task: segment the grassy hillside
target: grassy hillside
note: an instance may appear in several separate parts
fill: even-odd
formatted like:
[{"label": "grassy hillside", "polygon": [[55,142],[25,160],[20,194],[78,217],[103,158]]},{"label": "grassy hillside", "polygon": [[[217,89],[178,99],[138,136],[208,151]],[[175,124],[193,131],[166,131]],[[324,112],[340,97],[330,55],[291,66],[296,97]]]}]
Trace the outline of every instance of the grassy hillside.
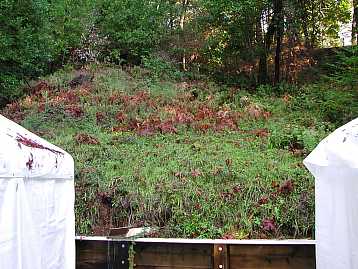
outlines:
[{"label": "grassy hillside", "polygon": [[39,81],[31,89],[26,98],[7,106],[1,113],[71,153],[76,161],[76,228],[78,234],[107,234],[110,227],[131,226],[148,226],[157,228],[150,236],[162,236],[196,238],[301,238],[312,237],[314,226],[314,180],[301,164],[304,158],[328,132],[357,115],[356,91],[340,88],[325,82],[299,87],[281,85],[275,89],[263,86],[253,93],[239,88],[230,88],[207,81],[176,81],[171,79],[161,80],[155,72],[138,68],[123,71],[117,67],[93,65],[79,71],[67,68]]}]

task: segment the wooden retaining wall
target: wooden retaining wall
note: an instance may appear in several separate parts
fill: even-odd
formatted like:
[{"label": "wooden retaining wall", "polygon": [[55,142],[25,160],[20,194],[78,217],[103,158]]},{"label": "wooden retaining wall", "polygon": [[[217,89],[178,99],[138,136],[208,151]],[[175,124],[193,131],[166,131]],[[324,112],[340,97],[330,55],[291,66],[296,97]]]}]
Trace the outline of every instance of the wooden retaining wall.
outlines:
[{"label": "wooden retaining wall", "polygon": [[198,240],[172,239],[139,239],[131,241],[109,239],[102,237],[79,237],[76,241],[76,269],[167,269],[262,269],[315,269],[315,243],[311,240]]}]

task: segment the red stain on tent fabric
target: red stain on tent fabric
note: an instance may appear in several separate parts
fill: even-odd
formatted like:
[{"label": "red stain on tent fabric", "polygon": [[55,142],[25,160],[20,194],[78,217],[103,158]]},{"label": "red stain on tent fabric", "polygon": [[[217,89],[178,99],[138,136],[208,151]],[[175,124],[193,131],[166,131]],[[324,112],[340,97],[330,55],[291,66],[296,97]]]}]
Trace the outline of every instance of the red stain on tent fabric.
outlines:
[{"label": "red stain on tent fabric", "polygon": [[35,148],[40,149],[47,150],[55,154],[65,155],[64,154],[64,153],[47,147],[43,145],[42,145],[35,141],[31,139],[25,137],[19,134],[17,134],[16,140],[19,144],[19,145],[21,149],[21,144],[23,145],[31,148]]},{"label": "red stain on tent fabric", "polygon": [[27,162],[26,163],[26,167],[29,169],[27,170],[32,170],[33,168],[34,158],[33,160],[33,155],[34,154],[30,153],[30,156]]}]

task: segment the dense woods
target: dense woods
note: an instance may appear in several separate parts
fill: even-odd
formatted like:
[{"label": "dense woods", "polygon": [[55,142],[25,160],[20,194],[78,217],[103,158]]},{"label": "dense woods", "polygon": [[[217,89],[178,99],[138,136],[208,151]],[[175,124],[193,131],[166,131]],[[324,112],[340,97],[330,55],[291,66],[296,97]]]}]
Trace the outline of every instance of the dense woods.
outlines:
[{"label": "dense woods", "polygon": [[[184,71],[201,72],[214,75],[223,81],[228,74],[232,82],[250,86],[267,83],[278,83],[283,80],[291,81],[295,79],[295,57],[304,49],[340,45],[338,35],[341,24],[352,22],[352,42],[356,42],[357,1],[343,0],[307,1],[297,0],[247,1],[183,0],[179,1],[167,0],[119,0],[115,1],[99,0],[55,0],[51,1],[39,0],[29,0],[21,1],[5,0],[0,3],[1,40],[0,44],[2,53],[0,60],[1,66],[0,84],[2,104],[21,94],[18,86],[27,83],[29,79],[51,72],[69,62],[83,63],[87,61],[107,61],[119,64],[142,64],[144,59],[158,59],[169,61]],[[352,4],[355,8],[352,20]]]}]

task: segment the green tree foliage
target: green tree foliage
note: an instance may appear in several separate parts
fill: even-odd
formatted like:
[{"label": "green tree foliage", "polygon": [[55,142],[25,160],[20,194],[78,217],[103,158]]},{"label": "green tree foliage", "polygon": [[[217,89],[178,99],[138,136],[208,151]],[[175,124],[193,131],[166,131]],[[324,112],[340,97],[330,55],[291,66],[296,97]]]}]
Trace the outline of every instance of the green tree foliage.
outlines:
[{"label": "green tree foliage", "polygon": [[49,6],[48,17],[48,23],[49,31],[53,40],[52,47],[54,56],[62,65],[68,56],[71,48],[79,47],[84,36],[88,34],[88,33],[94,25],[95,1],[93,0],[53,0]]},{"label": "green tree foliage", "polygon": [[108,37],[110,43],[108,52],[111,59],[120,62],[121,60],[138,62],[141,56],[149,55],[147,54],[159,44],[168,27],[169,7],[168,2],[157,0],[153,1],[143,0],[100,0],[97,6],[99,15],[98,22],[102,35]]},{"label": "green tree foliage", "polygon": [[224,79],[239,77],[237,82],[250,84],[278,82],[282,79],[282,55],[297,45],[306,44],[307,48],[334,44],[337,39],[340,25],[349,21],[351,13],[351,0],[242,0],[238,1],[200,0],[28,0],[21,1],[12,0],[3,0],[0,4],[0,48],[2,52],[0,59],[0,76],[1,104],[19,95],[19,86],[28,79],[43,74],[63,65],[70,58],[74,50],[82,46],[83,42],[89,34],[94,32],[105,41],[101,53],[115,63],[127,63],[138,64],[142,62],[143,57],[151,57],[151,52],[162,52],[176,61],[186,71],[194,68],[216,75],[223,75]]},{"label": "green tree foliage", "polygon": [[353,45],[357,45],[358,35],[358,0],[354,0],[352,1],[353,7],[353,11],[352,28],[352,43]]},{"label": "green tree foliage", "polygon": [[334,75],[330,77],[331,82],[337,82],[341,85],[346,86],[352,90],[358,90],[358,46],[353,46],[350,48],[345,48],[341,50],[338,54],[338,62],[330,67],[333,69]]},{"label": "green tree foliage", "polygon": [[342,1],[330,0],[323,1],[317,0],[311,0],[305,1],[299,0],[298,3],[300,13],[302,21],[301,28],[304,33],[307,44],[311,46],[321,46],[327,44],[333,39],[337,39],[338,37],[339,27],[341,23],[347,23],[350,19],[351,5],[350,0],[340,0]]},{"label": "green tree foliage", "polygon": [[19,1],[5,0],[0,2],[0,71],[0,102],[3,103],[15,97],[20,93],[18,88],[21,83],[26,77],[36,75],[40,73],[46,68],[46,64],[51,58],[51,53],[49,44],[51,39],[46,31],[46,13],[48,7],[46,1],[33,1],[29,0]]},{"label": "green tree foliage", "polygon": [[21,94],[20,86],[29,79],[43,74],[49,71],[53,65],[63,64],[65,59],[68,55],[69,49],[80,45],[81,39],[85,33],[92,18],[89,14],[93,9],[92,0],[55,0],[51,1],[47,0],[25,0],[21,1],[11,0],[2,0],[0,6],[0,105],[5,103]]},{"label": "green tree foliage", "polygon": [[201,0],[205,17],[199,19],[206,24],[204,28],[208,35],[206,46],[206,53],[209,63],[214,63],[218,66],[240,65],[241,61],[253,60],[260,58],[259,82],[265,83],[271,80],[267,67],[267,62],[271,56],[275,56],[275,82],[280,81],[280,59],[284,41],[286,47],[291,47],[304,42],[309,47],[315,47],[333,44],[338,39],[339,27],[342,23],[347,23],[350,18],[350,0],[337,1],[331,0],[324,1],[314,0],[305,1],[301,0],[285,0],[225,1]]}]

